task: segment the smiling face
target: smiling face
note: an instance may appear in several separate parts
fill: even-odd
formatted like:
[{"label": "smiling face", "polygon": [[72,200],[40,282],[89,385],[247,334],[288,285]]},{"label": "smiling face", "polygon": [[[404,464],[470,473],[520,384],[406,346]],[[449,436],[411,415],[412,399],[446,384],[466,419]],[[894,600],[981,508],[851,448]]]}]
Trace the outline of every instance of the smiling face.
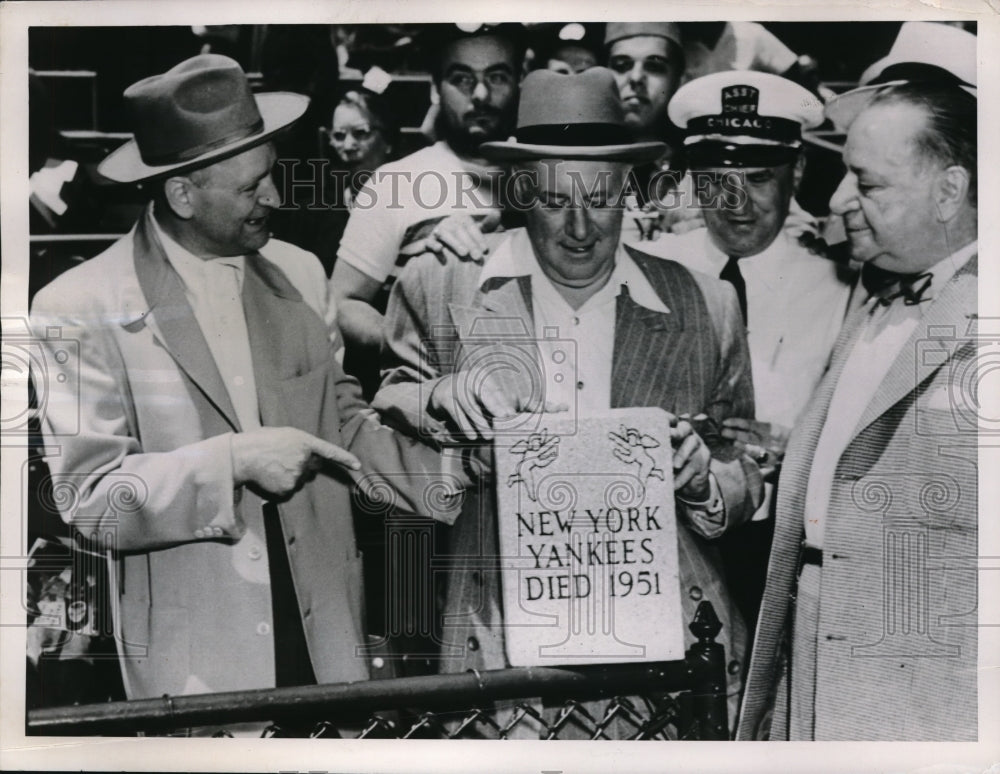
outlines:
[{"label": "smiling face", "polygon": [[662,136],[668,128],[667,105],[679,85],[682,73],[676,58],[670,50],[670,41],[660,36],[634,36],[614,42],[610,48],[608,66],[614,73],[625,114],[626,123],[638,139],[654,138]]},{"label": "smiling face", "polygon": [[222,257],[246,254],[262,247],[269,240],[268,219],[271,211],[280,205],[280,197],[271,176],[276,157],[274,146],[268,142],[188,175],[192,183],[189,188],[191,215],[187,222],[188,249],[202,257]]},{"label": "smiling face", "polygon": [[943,237],[934,195],[935,179],[940,171],[940,165],[921,157],[915,143],[916,134],[924,127],[928,117],[922,108],[906,103],[875,104],[860,114],[850,127],[843,156],[848,171],[830,201],[831,210],[842,217],[850,240],[852,256],[859,262],[871,262],[881,268],[904,273],[920,272],[942,256],[936,247]]},{"label": "smiling face", "polygon": [[710,236],[714,244],[727,255],[741,258],[758,254],[770,246],[783,227],[795,188],[795,164],[791,162],[777,167],[725,168],[708,168],[694,173],[699,200]]},{"label": "smiling face", "polygon": [[482,142],[505,139],[511,132],[517,108],[519,63],[513,45],[500,37],[480,36],[457,40],[449,45],[441,63],[441,79],[437,86],[440,97],[441,120],[446,139],[466,155],[474,154]]},{"label": "smiling face", "polygon": [[520,164],[524,177],[517,177],[517,183],[525,188],[521,201],[532,203],[526,214],[526,228],[541,269],[561,292],[568,292],[583,300],[601,287],[612,272],[619,240],[623,211],[618,203],[631,165],[605,161],[542,160]]}]

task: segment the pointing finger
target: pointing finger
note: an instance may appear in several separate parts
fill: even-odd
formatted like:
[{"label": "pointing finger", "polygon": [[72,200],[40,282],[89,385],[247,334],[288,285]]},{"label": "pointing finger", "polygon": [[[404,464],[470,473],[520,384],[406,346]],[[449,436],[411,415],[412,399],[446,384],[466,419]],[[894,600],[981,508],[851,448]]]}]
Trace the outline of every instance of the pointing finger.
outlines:
[{"label": "pointing finger", "polygon": [[319,438],[311,437],[309,444],[310,449],[313,453],[330,461],[342,467],[353,470],[357,470],[361,468],[361,464],[357,457],[343,448]]}]

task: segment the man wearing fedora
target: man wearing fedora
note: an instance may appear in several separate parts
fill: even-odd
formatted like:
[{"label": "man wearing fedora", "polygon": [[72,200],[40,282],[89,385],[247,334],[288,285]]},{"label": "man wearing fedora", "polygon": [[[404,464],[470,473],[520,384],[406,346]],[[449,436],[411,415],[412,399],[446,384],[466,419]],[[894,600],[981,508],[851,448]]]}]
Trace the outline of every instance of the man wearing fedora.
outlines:
[{"label": "man wearing fedora", "polygon": [[[380,425],[336,360],[336,329],[321,266],[313,255],[268,237],[268,215],[280,202],[270,173],[276,157],[270,138],[304,113],[308,99],[292,93],[252,94],[240,65],[226,57],[206,53],[134,84],[123,95],[134,119],[135,137],[101,163],[100,172],[113,181],[144,184],[153,199],[131,232],[100,255],[65,273],[36,295],[31,322],[50,364],[44,420],[49,465],[64,519],[109,554],[116,632],[127,696],[134,698],[364,679],[370,671],[356,649],[364,643],[360,558],[355,547],[350,502],[352,486],[368,493],[391,482],[399,509],[413,511],[427,484],[440,480],[440,454]],[[60,357],[60,342],[78,342],[79,359]]]},{"label": "man wearing fedora", "polygon": [[[622,191],[631,166],[663,154],[663,143],[631,141],[611,71],[598,66],[573,76],[538,70],[525,78],[514,141],[485,143],[482,153],[513,168],[514,200],[525,209],[526,227],[488,236],[492,247],[484,265],[455,260],[442,265],[431,253],[414,258],[396,282],[388,308],[382,386],[374,402],[389,420],[439,444],[490,441],[494,423],[525,411],[556,411],[573,405],[580,416],[614,407],[657,406],[675,417],[674,479],[677,498],[681,593],[687,622],[701,599],[711,600],[722,621],[732,710],[740,689],[745,630],[723,582],[711,540],[750,516],[760,503],[762,486],[756,463],[738,453],[714,428],[729,416],[753,415],[753,397],[748,354],[734,292],[724,283],[620,245]],[[491,498],[468,497],[453,527],[441,671],[500,668],[506,665],[495,515]],[[521,340],[535,353],[546,383],[539,388],[526,372],[490,367],[503,362],[503,343]],[[547,338],[574,339],[570,381],[551,372]],[[616,721],[606,731],[607,735],[628,734],[627,723]]]},{"label": "man wearing fedora", "polygon": [[[735,288],[747,329],[757,416],[726,418],[722,434],[769,455],[766,459],[772,471],[781,462],[787,438],[824,373],[850,299],[853,276],[820,253],[804,246],[785,226],[805,165],[801,132],[822,123],[822,103],[805,88],[781,76],[748,70],[713,73],[683,85],[668,106],[672,121],[684,131],[683,151],[691,180],[690,189],[698,194],[704,227],[642,244],[646,252],[678,261],[690,269],[726,280]],[[754,624],[764,585],[773,521],[769,518],[770,496],[752,522],[728,534],[720,544],[728,576],[741,578],[734,591],[748,624]]]},{"label": "man wearing fedora", "polygon": [[960,30],[931,23],[904,25],[893,51],[866,74],[867,84],[830,102],[826,114],[848,134],[843,156],[847,172],[831,200],[831,211],[845,223],[853,258],[861,264],[867,299],[848,318],[833,351],[830,366],[789,441],[778,494],[774,540],[738,735],[739,739],[970,741],[977,740],[977,455],[979,415],[975,397],[977,384],[977,121],[975,37]]}]

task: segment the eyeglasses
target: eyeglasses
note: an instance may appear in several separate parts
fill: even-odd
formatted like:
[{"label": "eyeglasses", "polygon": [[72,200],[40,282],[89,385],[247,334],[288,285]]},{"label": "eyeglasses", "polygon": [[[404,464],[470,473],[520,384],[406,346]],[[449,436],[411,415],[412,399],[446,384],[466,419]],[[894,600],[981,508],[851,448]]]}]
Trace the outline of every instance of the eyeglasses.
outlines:
[{"label": "eyeglasses", "polygon": [[[662,75],[667,74],[671,69],[671,64],[670,60],[664,57],[656,55],[651,55],[642,60],[642,68],[647,74]],[[609,68],[618,73],[623,74],[629,72],[634,68],[636,61],[633,57],[625,55],[617,55],[610,58],[609,64]]]},{"label": "eyeglasses", "polygon": [[[480,77],[470,71],[454,71],[446,76],[445,81],[450,85],[467,95],[471,95],[480,81]],[[482,74],[482,82],[490,89],[511,87],[515,81],[512,74],[504,70],[493,70]]]},{"label": "eyeglasses", "polygon": [[345,142],[349,134],[356,142],[363,142],[371,138],[375,130],[371,127],[366,127],[354,127],[345,131],[343,130],[332,130],[329,134],[332,141],[339,142]]}]

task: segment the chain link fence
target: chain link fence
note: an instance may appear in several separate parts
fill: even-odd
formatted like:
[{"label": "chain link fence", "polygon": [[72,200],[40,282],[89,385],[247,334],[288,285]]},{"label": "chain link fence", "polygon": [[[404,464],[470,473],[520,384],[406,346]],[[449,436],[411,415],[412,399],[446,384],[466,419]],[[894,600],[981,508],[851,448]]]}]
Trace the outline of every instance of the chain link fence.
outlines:
[{"label": "chain link fence", "polygon": [[683,661],[572,667],[521,668],[307,686],[137,700],[31,710],[27,716],[27,733],[42,735],[163,735],[234,736],[233,728],[256,724],[262,737],[409,739],[729,739],[724,647],[715,641],[722,627],[710,603],[703,601],[689,627],[699,640],[689,648]]}]

